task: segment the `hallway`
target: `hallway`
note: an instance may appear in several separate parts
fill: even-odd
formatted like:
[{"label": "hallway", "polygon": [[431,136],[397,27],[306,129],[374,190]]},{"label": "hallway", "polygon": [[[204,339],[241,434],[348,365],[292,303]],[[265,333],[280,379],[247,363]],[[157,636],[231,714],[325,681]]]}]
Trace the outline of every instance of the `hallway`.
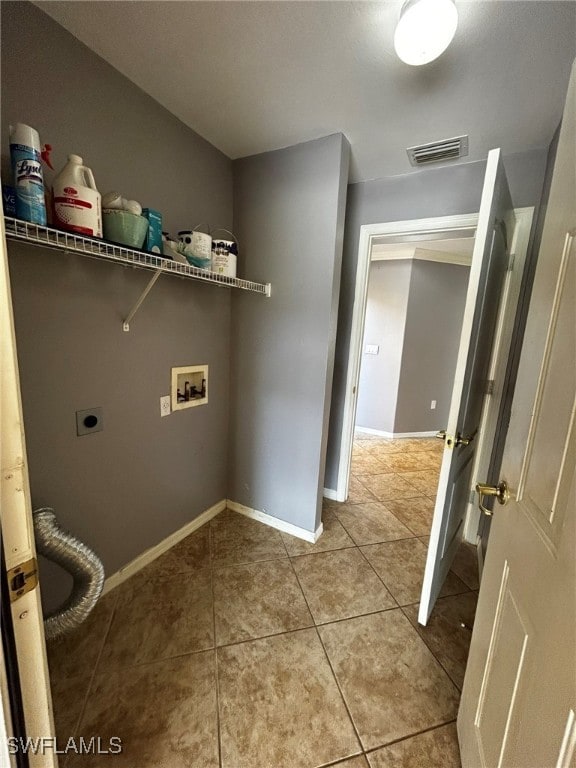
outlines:
[{"label": "hallway", "polygon": [[334,764],[349,768],[456,768],[460,765],[455,723],[477,597],[478,582],[474,548],[462,546],[427,628],[417,626],[417,607],[442,447],[437,440],[387,440],[358,433],[354,448],[350,498],[346,504],[325,502],[323,535],[314,546],[227,510],[136,575],[102,598],[91,618],[71,636],[48,648],[58,735],[62,743],[70,736],[121,737],[124,751],[118,755],[70,755],[60,761],[63,766],[126,766],[130,768],[316,768]]}]

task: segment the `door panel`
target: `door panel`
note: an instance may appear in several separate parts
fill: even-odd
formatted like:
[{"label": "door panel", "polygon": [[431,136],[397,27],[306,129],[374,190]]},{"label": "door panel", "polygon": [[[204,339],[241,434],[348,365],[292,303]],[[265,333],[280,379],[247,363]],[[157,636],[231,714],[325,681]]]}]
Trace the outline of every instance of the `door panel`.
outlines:
[{"label": "door panel", "polygon": [[[508,567],[505,563],[496,615],[481,692],[475,719],[479,733],[479,743],[486,766],[501,766],[511,734],[508,726],[512,721],[517,700],[517,694],[524,681],[524,673],[528,665],[529,643],[530,634],[527,618],[519,602],[516,591],[512,586]],[[497,679],[498,685],[493,684]]]},{"label": "door panel", "polygon": [[508,482],[512,497],[504,508],[496,504],[458,719],[458,728],[463,768],[503,766],[573,768],[576,760],[576,480],[576,325],[574,313],[576,290],[576,74],[573,70],[558,148],[525,333],[502,468],[502,478]]},{"label": "door panel", "polygon": [[468,500],[471,477],[473,453],[469,452],[467,458],[458,467],[454,474],[453,482],[449,490],[449,495],[447,499],[446,507],[455,512],[449,516],[445,530],[441,552],[441,556],[444,557],[456,540],[456,547],[460,542],[461,537],[460,535],[463,525],[463,516],[457,513],[458,510],[465,508]]},{"label": "door panel", "polygon": [[[421,624],[426,624],[461,540],[470,493],[471,476],[488,377],[501,296],[508,265],[508,234],[514,230],[514,215],[500,150],[492,150],[489,154],[472,260],[453,390],[426,565],[418,619]],[[455,444],[459,435],[467,439],[467,444]]]}]

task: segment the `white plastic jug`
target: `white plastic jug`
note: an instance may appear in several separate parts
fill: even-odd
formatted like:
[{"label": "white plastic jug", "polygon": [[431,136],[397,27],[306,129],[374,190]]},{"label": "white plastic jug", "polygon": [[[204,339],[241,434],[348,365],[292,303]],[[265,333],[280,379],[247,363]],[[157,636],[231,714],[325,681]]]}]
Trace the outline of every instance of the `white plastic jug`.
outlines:
[{"label": "white plastic jug", "polygon": [[62,170],[55,178],[53,184],[53,201],[54,223],[56,227],[87,236],[102,237],[102,227],[101,196],[97,189],[92,171],[87,167],[83,165],[83,159],[77,155],[69,155],[67,163]]}]

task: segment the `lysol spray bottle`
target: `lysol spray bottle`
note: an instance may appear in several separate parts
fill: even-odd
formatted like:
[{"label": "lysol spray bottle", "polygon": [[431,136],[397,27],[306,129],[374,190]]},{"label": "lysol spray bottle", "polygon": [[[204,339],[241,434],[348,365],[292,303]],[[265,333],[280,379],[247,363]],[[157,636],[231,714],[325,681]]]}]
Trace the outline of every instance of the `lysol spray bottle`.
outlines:
[{"label": "lysol spray bottle", "polygon": [[47,221],[46,214],[40,140],[37,130],[24,124],[19,123],[14,126],[10,126],[10,149],[14,178],[17,218],[36,224],[45,226]]}]

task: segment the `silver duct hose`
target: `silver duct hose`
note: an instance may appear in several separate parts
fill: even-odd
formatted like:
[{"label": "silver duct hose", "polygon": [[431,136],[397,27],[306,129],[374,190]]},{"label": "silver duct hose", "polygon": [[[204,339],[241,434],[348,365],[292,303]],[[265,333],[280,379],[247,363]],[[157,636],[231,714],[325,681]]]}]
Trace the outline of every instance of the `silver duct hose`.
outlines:
[{"label": "silver duct hose", "polygon": [[57,638],[67,633],[83,622],[93,609],[102,591],[105,577],[103,564],[94,552],[77,538],[60,527],[53,509],[47,507],[38,509],[33,512],[33,519],[37,550],[42,555],[64,568],[73,578],[73,587],[70,595],[58,609],[47,616],[44,621],[46,639]]}]

